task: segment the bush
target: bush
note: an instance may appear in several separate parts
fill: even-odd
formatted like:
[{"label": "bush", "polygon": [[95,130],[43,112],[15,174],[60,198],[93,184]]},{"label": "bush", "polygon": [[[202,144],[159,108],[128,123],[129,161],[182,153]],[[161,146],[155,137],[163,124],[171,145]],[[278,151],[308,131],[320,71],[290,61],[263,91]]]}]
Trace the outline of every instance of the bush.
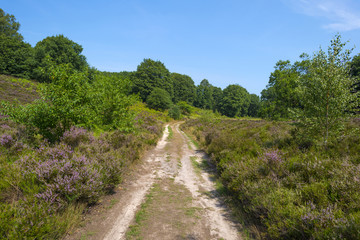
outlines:
[{"label": "bush", "polygon": [[61,139],[62,142],[72,147],[72,149],[76,148],[80,143],[84,143],[94,141],[94,138],[86,129],[72,126],[69,131],[66,131],[63,135]]},{"label": "bush", "polygon": [[95,202],[99,196],[102,190],[99,172],[97,169],[95,161],[84,156],[77,156],[67,145],[59,145],[51,148],[47,147],[39,148],[35,155],[28,155],[20,159],[17,163],[24,175],[24,179],[31,179],[35,177],[37,182],[39,182],[44,190],[34,195],[36,197],[43,200],[48,203],[53,207],[57,208],[62,207],[68,203],[74,201]]},{"label": "bush", "polygon": [[192,106],[186,102],[182,101],[181,101],[177,103],[177,106],[180,108],[181,114],[186,115],[190,115],[194,111]]},{"label": "bush", "polygon": [[0,136],[0,145],[6,148],[10,148],[14,143],[14,140],[11,135],[7,134],[2,134],[4,135]]},{"label": "bush", "polygon": [[148,106],[149,107],[156,110],[160,110],[163,111],[170,108],[172,104],[171,98],[169,94],[166,90],[159,88],[154,88],[153,90],[147,98],[146,102]]},{"label": "bush", "polygon": [[176,105],[174,105],[170,110],[169,108],[169,113],[168,111],[169,116],[176,120],[179,120],[181,117],[180,108]]}]

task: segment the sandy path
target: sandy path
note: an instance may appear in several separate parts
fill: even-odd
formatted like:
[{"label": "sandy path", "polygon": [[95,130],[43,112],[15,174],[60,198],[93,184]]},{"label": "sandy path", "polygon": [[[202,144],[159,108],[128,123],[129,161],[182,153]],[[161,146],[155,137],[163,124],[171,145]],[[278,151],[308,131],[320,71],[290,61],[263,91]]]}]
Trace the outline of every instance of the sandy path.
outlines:
[{"label": "sandy path", "polygon": [[[142,202],[147,192],[154,182],[155,177],[157,176],[156,171],[153,171],[148,174],[143,175],[138,179],[134,185],[134,189],[132,190],[130,198],[128,198],[128,201],[123,204],[118,216],[111,229],[104,238],[104,240],[123,239],[125,238],[125,233],[134,217],[137,209]],[[150,163],[163,160],[164,156],[163,150],[166,144],[167,144],[166,140],[169,134],[168,129],[168,124],[165,127],[164,133],[161,139],[158,143],[152,154],[144,161]]]},{"label": "sandy path", "polygon": [[[168,124],[165,128],[163,136],[154,149],[148,153],[143,162],[136,170],[131,179],[122,190],[113,196],[113,200],[117,202],[114,206],[104,208],[104,212],[95,216],[90,216],[90,220],[81,230],[65,239],[100,239],[113,240],[126,239],[129,226],[134,224],[135,215],[153,187],[158,186],[158,192],[154,192],[157,201],[152,204],[149,210],[149,216],[144,225],[140,230],[140,239],[222,239],[231,240],[242,239],[237,229],[237,224],[232,221],[229,212],[219,198],[209,174],[199,169],[195,172],[192,162],[195,158],[199,162],[208,160],[204,153],[196,150],[194,146],[189,149],[190,142],[186,135],[179,129],[179,123],[169,124],[173,132],[170,140],[169,135]],[[175,198],[176,202],[171,197],[177,194],[182,194]],[[160,212],[165,208],[170,210],[164,213]]]},{"label": "sandy path", "polygon": [[[206,210],[206,216],[209,223],[213,239],[219,239],[233,240],[240,239],[235,223],[229,220],[229,214],[226,207],[216,195],[216,190],[209,174],[203,170],[201,173],[201,177],[195,174],[190,158],[195,155],[198,162],[208,160],[206,154],[200,151],[192,150],[189,149],[186,143],[190,141],[180,129],[179,131],[179,123],[176,126],[176,131],[180,132],[182,137],[184,140],[184,145],[182,146],[183,156],[181,160],[182,166],[178,176],[174,180],[177,182],[183,183],[191,192],[197,201],[196,202]],[[207,195],[201,194],[204,190],[208,193]],[[196,149],[194,145],[191,142],[192,149]]]}]

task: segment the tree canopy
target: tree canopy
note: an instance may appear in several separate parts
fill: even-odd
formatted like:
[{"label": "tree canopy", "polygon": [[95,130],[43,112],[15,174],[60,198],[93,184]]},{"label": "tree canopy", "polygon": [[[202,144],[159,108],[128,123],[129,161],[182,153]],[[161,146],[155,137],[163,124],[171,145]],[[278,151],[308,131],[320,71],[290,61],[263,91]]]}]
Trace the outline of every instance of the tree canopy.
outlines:
[{"label": "tree canopy", "polygon": [[260,100],[259,96],[258,96],[255,94],[250,94],[250,102],[248,110],[248,116],[253,117],[257,117],[258,115],[258,114],[260,107]]},{"label": "tree canopy", "polygon": [[33,63],[33,50],[30,44],[24,42],[16,38],[11,37],[4,35],[0,35],[0,73],[5,74],[13,75],[15,76],[28,78],[31,75]]},{"label": "tree canopy", "polygon": [[213,94],[213,87],[209,82],[207,79],[203,79],[199,85],[196,90],[196,100],[194,103],[195,106],[200,108],[207,109],[213,109],[213,101],[214,103]]},{"label": "tree canopy", "polygon": [[248,110],[250,103],[250,96],[247,90],[239,85],[235,84],[231,85],[230,85],[223,90],[223,96],[221,104],[221,113],[229,117],[241,116],[245,116],[248,114]]},{"label": "tree canopy", "polygon": [[10,74],[15,76],[24,77],[29,77],[32,67],[33,54],[33,50],[30,44],[23,42],[23,38],[19,32],[20,24],[16,20],[14,16],[6,13],[0,8],[0,73],[5,74]]},{"label": "tree canopy", "polygon": [[50,80],[46,74],[44,74],[44,70],[48,72],[48,68],[52,65],[69,64],[72,68],[78,71],[85,71],[88,66],[85,56],[81,54],[83,50],[82,46],[74,42],[68,38],[62,35],[48,37],[37,43],[34,49],[35,53],[34,54],[36,66],[37,67],[34,71],[34,78],[40,81],[48,82]]},{"label": "tree canopy", "polygon": [[357,78],[357,80],[355,84],[355,90],[356,92],[360,91],[360,54],[359,54],[355,56],[354,56],[351,62],[350,63],[350,75],[355,78]]},{"label": "tree canopy", "polygon": [[305,135],[315,138],[318,136],[322,138],[325,146],[330,138],[339,136],[338,132],[343,129],[344,120],[348,117],[353,114],[355,109],[359,103],[359,92],[354,93],[353,88],[357,80],[350,75],[350,69],[349,65],[351,50],[344,49],[346,43],[342,43],[340,35],[338,35],[332,40],[327,53],[321,49],[311,58],[307,76],[300,78],[300,86],[299,90],[302,108],[297,111],[297,116],[300,121],[299,126]]},{"label": "tree canopy", "polygon": [[22,35],[18,32],[20,28],[20,23],[16,21],[16,18],[12,15],[5,13],[0,7],[0,35],[4,35],[8,37],[14,38],[18,40],[22,41],[23,39]]},{"label": "tree canopy", "polygon": [[297,90],[300,73],[298,70],[298,66],[300,63],[291,64],[290,61],[283,61],[281,60],[276,63],[274,72],[272,72],[269,78],[269,82],[265,89],[261,93],[262,106],[261,113],[262,117],[271,118],[271,119],[288,118],[290,117],[289,109],[299,107],[299,96]]},{"label": "tree canopy", "polygon": [[174,95],[173,99],[174,103],[176,103],[180,101],[184,101],[191,104],[194,102],[196,95],[196,87],[193,80],[189,76],[177,73],[171,73],[171,77],[173,84]]},{"label": "tree canopy", "polygon": [[158,88],[154,88],[150,94],[147,98],[146,102],[149,107],[156,110],[160,110],[162,111],[170,108],[172,104],[171,98],[168,92],[164,89]]},{"label": "tree canopy", "polygon": [[138,65],[137,70],[134,74],[132,79],[133,85],[133,93],[138,93],[143,101],[146,101],[147,98],[153,90],[154,88],[158,88],[163,89],[167,91],[171,98],[173,97],[173,85],[169,70],[165,66],[161,61],[155,61],[151,59],[144,59],[142,63]]}]

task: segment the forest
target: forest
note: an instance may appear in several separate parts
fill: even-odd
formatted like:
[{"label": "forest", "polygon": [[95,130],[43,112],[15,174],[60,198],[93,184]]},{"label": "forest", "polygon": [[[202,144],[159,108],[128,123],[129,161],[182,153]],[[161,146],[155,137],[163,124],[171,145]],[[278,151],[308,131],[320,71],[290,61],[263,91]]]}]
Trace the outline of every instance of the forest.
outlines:
[{"label": "forest", "polygon": [[331,41],[327,49],[319,49],[311,55],[304,52],[294,64],[287,60],[279,60],[270,74],[268,84],[259,97],[237,84],[232,84],[223,89],[214,86],[205,78],[197,86],[191,77],[183,73],[170,72],[162,61],[145,58],[134,71],[104,72],[90,66],[82,52],[82,46],[61,34],[47,37],[32,47],[19,32],[20,24],[12,14],[0,10],[0,239],[58,239],[79,223],[83,214],[103,196],[112,192],[132,166],[140,160],[145,151],[153,147],[161,136],[165,122],[182,120],[181,128],[209,154],[217,169],[219,177],[228,195],[243,214],[243,225],[250,228],[249,238],[268,239],[358,239],[360,235],[360,54],[354,55],[338,33]]}]

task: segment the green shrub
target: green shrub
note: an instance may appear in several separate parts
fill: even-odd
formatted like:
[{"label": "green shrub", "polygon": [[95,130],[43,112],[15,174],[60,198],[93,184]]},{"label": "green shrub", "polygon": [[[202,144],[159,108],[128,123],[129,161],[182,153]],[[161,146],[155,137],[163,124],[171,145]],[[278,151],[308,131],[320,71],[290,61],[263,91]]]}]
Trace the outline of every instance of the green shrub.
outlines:
[{"label": "green shrub", "polygon": [[48,73],[52,83],[42,85],[41,90],[41,99],[36,100],[31,104],[18,106],[18,105],[2,102],[0,108],[0,113],[9,116],[9,118],[16,122],[26,126],[31,135],[41,134],[46,139],[53,143],[59,140],[63,133],[75,125],[82,126],[88,129],[93,129],[112,130],[117,129],[126,132],[130,132],[134,130],[133,121],[134,116],[129,110],[130,106],[137,100],[132,96],[126,95],[130,88],[128,79],[123,81],[117,79],[105,77],[98,75],[91,84],[85,72],[77,72],[68,65],[61,65],[59,66],[53,66],[50,73]]},{"label": "green shrub", "polygon": [[181,118],[181,114],[180,109],[177,105],[174,105],[173,107],[169,109],[168,114],[170,117],[176,120],[179,120]]},{"label": "green shrub", "polygon": [[146,102],[148,106],[149,107],[156,110],[160,110],[163,111],[170,108],[172,104],[171,98],[169,93],[165,90],[160,88],[154,88],[150,94],[147,98]]}]

